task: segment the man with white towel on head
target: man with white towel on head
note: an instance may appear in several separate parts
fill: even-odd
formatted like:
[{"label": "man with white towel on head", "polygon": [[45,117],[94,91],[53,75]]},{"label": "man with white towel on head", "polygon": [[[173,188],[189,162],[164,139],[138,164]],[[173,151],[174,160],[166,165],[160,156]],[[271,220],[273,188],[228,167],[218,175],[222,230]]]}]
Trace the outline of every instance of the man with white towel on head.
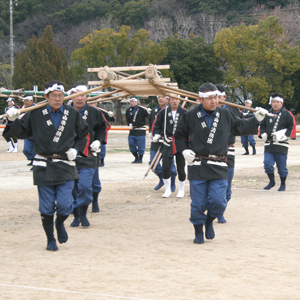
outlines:
[{"label": "man with white towel on head", "polygon": [[11,130],[13,135],[22,139],[26,139],[32,136],[34,139],[34,150],[36,154],[33,161],[33,177],[34,185],[37,185],[39,198],[39,209],[41,216],[43,227],[47,237],[47,245],[46,249],[50,251],[57,251],[58,249],[54,235],[54,217],[55,211],[57,216],[55,222],[55,226],[59,243],[65,243],[68,239],[68,235],[64,226],[64,222],[73,210],[73,198],[72,193],[74,186],[74,180],[78,178],[78,173],[76,167],[75,161],[77,154],[83,152],[87,142],[86,136],[88,132],[87,125],[76,110],[69,106],[63,103],[64,99],[64,84],[58,80],[52,80],[45,85],[44,96],[48,102],[47,105],[27,112],[22,119],[18,119],[21,111],[13,107],[7,111],[8,118],[13,124]]},{"label": "man with white towel on head", "polygon": [[294,124],[292,115],[287,110],[283,108],[284,101],[283,94],[275,93],[270,96],[269,104],[272,108],[268,111],[276,116],[276,118],[268,116],[260,123],[260,137],[265,142],[264,147],[264,168],[269,180],[268,185],[264,187],[265,190],[269,190],[275,186],[274,165],[276,163],[281,183],[278,191],[285,191],[286,187],[286,179],[288,174],[288,170],[286,164],[289,145],[288,137],[290,137]]}]

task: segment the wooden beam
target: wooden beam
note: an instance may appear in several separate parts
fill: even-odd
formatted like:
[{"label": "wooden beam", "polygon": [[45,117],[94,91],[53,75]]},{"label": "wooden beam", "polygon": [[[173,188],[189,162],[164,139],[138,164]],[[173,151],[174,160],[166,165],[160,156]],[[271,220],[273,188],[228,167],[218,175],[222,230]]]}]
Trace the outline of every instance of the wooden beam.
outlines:
[{"label": "wooden beam", "polygon": [[[150,66],[125,66],[123,67],[110,67],[109,69],[112,71],[141,71],[145,70]],[[170,69],[170,65],[153,65],[155,68],[160,70],[165,69]],[[87,68],[88,72],[98,72],[103,68]]]}]

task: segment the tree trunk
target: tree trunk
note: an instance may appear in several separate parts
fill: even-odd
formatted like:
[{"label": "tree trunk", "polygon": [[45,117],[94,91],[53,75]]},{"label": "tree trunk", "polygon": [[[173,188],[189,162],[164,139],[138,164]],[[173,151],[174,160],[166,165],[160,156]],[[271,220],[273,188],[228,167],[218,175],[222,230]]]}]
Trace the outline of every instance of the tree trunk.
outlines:
[{"label": "tree trunk", "polygon": [[122,110],[121,112],[122,105],[120,100],[113,100],[115,112],[115,116],[116,122],[114,122],[118,125],[124,125],[125,122],[124,121],[122,115]]}]

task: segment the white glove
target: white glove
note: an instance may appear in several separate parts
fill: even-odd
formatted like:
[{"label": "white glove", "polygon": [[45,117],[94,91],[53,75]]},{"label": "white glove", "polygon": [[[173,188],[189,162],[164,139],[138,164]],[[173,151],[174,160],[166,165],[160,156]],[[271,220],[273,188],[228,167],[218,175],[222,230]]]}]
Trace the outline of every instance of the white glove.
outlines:
[{"label": "white glove", "polygon": [[288,129],[284,129],[277,131],[271,134],[273,138],[273,141],[278,142],[282,142],[288,140],[288,139],[285,134],[287,130]]},{"label": "white glove", "polygon": [[67,151],[66,152],[67,156],[69,161],[72,161],[76,159],[77,155],[77,150],[73,148],[71,148]]},{"label": "white glove", "polygon": [[188,166],[194,165],[193,164],[193,162],[195,158],[195,152],[190,149],[186,149],[182,151],[182,153]]},{"label": "white glove", "polygon": [[154,143],[158,142],[161,137],[161,135],[159,134],[155,134],[152,141]]},{"label": "white glove", "polygon": [[108,115],[109,117],[113,117],[114,115],[115,114],[111,111],[108,111]]},{"label": "white glove", "polygon": [[96,152],[100,152],[100,141],[98,140],[94,140],[96,141],[92,142],[91,146],[90,144],[91,151]]},{"label": "white glove", "polygon": [[283,142],[288,140],[288,137],[284,135],[285,136],[281,136],[278,140],[278,142]]},{"label": "white glove", "polygon": [[150,114],[152,109],[151,108],[147,108],[147,112]]},{"label": "white glove", "polygon": [[134,129],[133,128],[133,126],[131,122],[129,125],[130,130]]},{"label": "white glove", "polygon": [[264,142],[266,142],[268,137],[267,133],[263,133],[262,135],[261,133],[261,137]]},{"label": "white glove", "polygon": [[149,138],[152,139],[153,137],[152,133],[150,132],[149,134]]},{"label": "white glove", "polygon": [[268,113],[268,111],[266,109],[259,107],[254,108],[258,111],[255,112],[255,116],[259,123],[260,122],[261,122],[265,117]]},{"label": "white glove", "polygon": [[13,107],[9,109],[8,109],[6,113],[8,115],[7,119],[10,121],[15,121],[20,115],[20,110],[14,107]]}]

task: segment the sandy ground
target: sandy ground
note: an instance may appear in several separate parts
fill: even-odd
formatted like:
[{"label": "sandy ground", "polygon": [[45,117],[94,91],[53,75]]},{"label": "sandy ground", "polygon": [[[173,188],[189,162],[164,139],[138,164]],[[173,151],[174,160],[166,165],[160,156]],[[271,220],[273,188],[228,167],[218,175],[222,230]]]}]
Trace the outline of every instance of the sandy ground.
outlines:
[{"label": "sandy ground", "polygon": [[[32,186],[32,176],[23,153],[6,153],[7,147],[5,140],[0,140],[1,181],[0,224],[1,228],[0,249],[1,256],[0,279],[0,299],[87,299],[91,300],[128,299],[144,300],[165,299],[171,300],[228,299],[300,299],[300,237],[299,233],[300,223],[300,139],[291,142],[288,164],[289,172],[286,192],[278,192],[279,179],[276,173],[277,186],[269,191],[262,190],[268,181],[263,169],[263,143],[258,141],[256,156],[242,156],[243,150],[239,141],[236,145],[236,165],[232,198],[225,213],[228,223],[215,225],[216,238],[201,245],[193,245],[194,230],[188,219],[190,214],[189,183],[186,184],[186,197],[178,200],[173,193],[169,199],[161,198],[163,191],[153,191],[158,179],[151,173],[143,179],[148,167],[149,152],[145,155],[144,164],[130,164],[133,158],[127,151],[127,131],[110,131],[107,156],[104,167],[99,170],[103,188],[100,197],[101,213],[87,213],[92,226],[88,229],[70,228],[71,217],[65,222],[70,237],[67,243],[59,246],[59,252],[46,252],[46,238],[41,225],[36,187]],[[18,146],[24,146],[21,140]]]}]

